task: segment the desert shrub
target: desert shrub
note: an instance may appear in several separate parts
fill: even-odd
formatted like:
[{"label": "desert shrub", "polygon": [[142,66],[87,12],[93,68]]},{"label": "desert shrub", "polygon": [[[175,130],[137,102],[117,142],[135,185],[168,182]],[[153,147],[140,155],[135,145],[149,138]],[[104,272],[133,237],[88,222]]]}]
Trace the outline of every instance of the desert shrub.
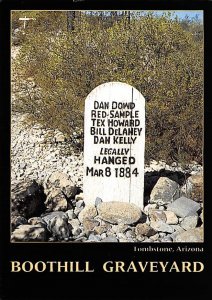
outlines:
[{"label": "desert shrub", "polygon": [[[129,21],[125,16],[105,27],[99,18],[97,22],[92,16],[92,23],[89,15],[81,14],[80,20],[75,21],[74,30],[70,31],[65,30],[66,13],[54,18],[55,27],[52,23],[49,30],[47,25],[43,27],[45,17],[50,22],[50,12],[45,12],[45,16],[40,12],[44,21],[37,24],[35,21],[33,29],[28,28],[15,68],[19,78],[19,82],[26,91],[19,96],[14,108],[19,111],[30,113],[33,118],[49,127],[58,129],[69,135],[77,128],[83,128],[83,112],[85,99],[89,92],[98,85],[108,81],[118,81],[125,82],[134,86],[143,94],[146,100],[146,160],[153,159],[163,159],[167,161],[186,161],[195,160],[201,163],[202,155],[203,109],[203,39],[196,39],[193,33],[183,27],[179,20],[174,20],[166,15],[157,17],[150,13],[140,17],[134,17]],[[26,83],[28,77],[33,77],[37,86],[36,92],[29,90]],[[61,26],[59,26],[57,20],[61,17]]]}]

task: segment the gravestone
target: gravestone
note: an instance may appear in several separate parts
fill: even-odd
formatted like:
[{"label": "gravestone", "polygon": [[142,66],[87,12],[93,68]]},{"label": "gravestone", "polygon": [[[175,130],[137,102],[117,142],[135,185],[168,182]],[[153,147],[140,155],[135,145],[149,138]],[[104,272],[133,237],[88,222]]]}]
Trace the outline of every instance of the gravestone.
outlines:
[{"label": "gravestone", "polygon": [[144,156],[145,134],[145,99],[137,89],[127,84],[119,82],[110,82],[98,86],[88,95],[85,101],[84,141],[84,198],[85,204],[94,204],[97,197],[101,198],[103,202],[113,201],[126,202],[135,204],[142,209],[143,205],[144,173]]}]

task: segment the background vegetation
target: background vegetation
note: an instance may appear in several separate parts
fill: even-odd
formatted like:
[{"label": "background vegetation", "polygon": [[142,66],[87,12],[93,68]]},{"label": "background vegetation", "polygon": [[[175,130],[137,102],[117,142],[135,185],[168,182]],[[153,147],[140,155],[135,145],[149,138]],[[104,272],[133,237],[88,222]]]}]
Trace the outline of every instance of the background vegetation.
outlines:
[{"label": "background vegetation", "polygon": [[[57,128],[69,136],[75,131],[80,131],[83,127],[83,112],[85,98],[91,90],[100,84],[109,81],[118,81],[125,82],[134,86],[143,94],[146,100],[146,151],[145,156],[146,162],[150,159],[185,162],[196,161],[202,163],[203,127],[203,25],[197,20],[183,20],[173,19],[169,13],[156,17],[153,13],[107,12],[44,12],[34,11],[30,12],[12,12],[12,30],[16,32],[21,25],[17,18],[26,15],[37,19],[28,23],[23,35],[20,31],[22,39],[21,49],[14,68],[17,75],[17,82],[20,86],[18,99],[13,107],[14,110],[29,113],[32,118],[44,124],[50,128]],[[28,78],[33,78],[37,87],[35,91],[28,88],[27,82]]]}]

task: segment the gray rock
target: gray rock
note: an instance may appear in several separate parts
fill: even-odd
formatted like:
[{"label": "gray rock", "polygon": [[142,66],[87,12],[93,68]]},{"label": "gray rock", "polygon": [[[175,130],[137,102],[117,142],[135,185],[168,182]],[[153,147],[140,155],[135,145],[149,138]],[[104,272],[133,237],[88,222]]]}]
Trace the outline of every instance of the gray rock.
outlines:
[{"label": "gray rock", "polygon": [[95,206],[93,205],[86,205],[84,209],[80,211],[79,216],[78,214],[78,219],[79,219],[82,224],[83,222],[83,220],[86,219],[92,219],[97,215],[97,211]]},{"label": "gray rock", "polygon": [[160,242],[166,242],[164,243],[169,242],[173,242],[173,238],[172,240],[171,236],[166,236],[160,240],[162,241]]},{"label": "gray rock", "polygon": [[175,242],[203,242],[203,228],[198,227],[198,228],[188,230],[178,234],[175,239]]},{"label": "gray rock", "polygon": [[79,207],[81,208],[75,207],[74,212],[74,213],[77,217],[79,214],[84,208],[83,206]]},{"label": "gray rock", "polygon": [[167,224],[162,221],[158,221],[156,222],[151,222],[150,225],[155,231],[163,232],[172,233],[174,232],[174,230],[171,226]]},{"label": "gray rock", "polygon": [[124,224],[132,224],[137,222],[141,217],[142,212],[141,212],[140,208],[133,204],[121,202],[117,202],[113,201],[111,202],[102,202],[102,203],[98,205],[97,210],[98,208],[99,217],[104,220],[110,223],[115,224],[123,223]]},{"label": "gray rock", "polygon": [[20,226],[16,228],[12,234],[11,239],[12,242],[24,242],[33,241],[37,242],[40,241],[45,241],[46,239],[46,233],[47,233],[45,228],[38,225],[20,225]]},{"label": "gray rock", "polygon": [[76,218],[76,216],[73,210],[74,209],[69,209],[71,210],[67,210],[65,213],[67,214],[69,220],[71,220],[75,218]]},{"label": "gray rock", "polygon": [[190,199],[183,196],[182,196],[167,206],[167,210],[173,211],[176,215],[183,218],[189,216],[194,215],[199,211],[200,207],[200,205],[194,201]]},{"label": "gray rock", "polygon": [[96,197],[95,201],[95,205],[96,207],[104,201],[100,198],[98,197]]},{"label": "gray rock", "polygon": [[[83,200],[79,200],[76,202],[76,206],[77,208],[84,207],[84,201]],[[76,198],[75,197],[75,199],[76,199]]]},{"label": "gray rock", "polygon": [[150,195],[150,203],[158,203],[159,205],[168,203],[177,198],[178,196],[179,198],[179,185],[174,181],[166,177],[160,177],[157,182],[152,191]]},{"label": "gray rock", "polygon": [[97,235],[91,234],[90,234],[88,238],[89,241],[98,242],[101,240],[101,237]]},{"label": "gray rock", "polygon": [[111,243],[118,242],[118,239],[116,237],[112,236],[109,236],[101,240],[101,242],[107,242]]},{"label": "gray rock", "polygon": [[66,239],[70,236],[70,229],[68,223],[68,218],[66,214],[58,211],[59,212],[53,212],[42,217],[42,219],[46,222],[47,226],[47,228],[51,234],[59,240]]},{"label": "gray rock", "polygon": [[197,226],[198,220],[198,216],[194,215],[195,216],[191,216],[185,217],[181,223],[181,227],[186,230],[193,229]]}]

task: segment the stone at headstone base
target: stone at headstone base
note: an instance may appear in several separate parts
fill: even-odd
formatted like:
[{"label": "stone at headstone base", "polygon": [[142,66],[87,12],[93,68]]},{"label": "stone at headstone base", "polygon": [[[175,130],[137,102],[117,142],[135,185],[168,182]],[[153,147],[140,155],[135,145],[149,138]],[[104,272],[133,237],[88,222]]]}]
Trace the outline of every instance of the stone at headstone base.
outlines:
[{"label": "stone at headstone base", "polygon": [[93,229],[100,224],[99,223],[99,222],[93,219],[90,219],[86,218],[84,219],[83,220],[83,224],[84,230],[86,234],[90,233],[95,230]]},{"label": "stone at headstone base", "polygon": [[73,236],[77,236],[81,234],[82,230],[79,228],[73,228],[71,231],[71,232]]},{"label": "stone at headstone base", "polygon": [[97,215],[97,211],[95,206],[93,205],[87,205],[87,207],[86,205],[84,209],[83,207],[83,211],[82,209],[78,216],[79,221],[82,223],[83,223],[84,219],[92,219]]},{"label": "stone at headstone base", "polygon": [[45,202],[46,208],[47,208],[49,212],[52,211],[66,211],[67,209],[68,204],[66,199],[64,195],[61,191],[61,190],[57,188],[58,189],[52,189],[50,193],[48,195]]},{"label": "stone at headstone base", "polygon": [[103,202],[101,198],[97,197],[96,197],[95,201],[95,205],[96,207]]},{"label": "stone at headstone base", "polygon": [[81,194],[77,194],[75,197],[76,202],[77,201],[82,200],[84,200],[84,194],[83,193],[79,193]]},{"label": "stone at headstone base", "polygon": [[75,229],[79,227],[80,225],[80,221],[77,219],[70,219],[72,220],[68,220],[68,222],[72,227],[73,228]]},{"label": "stone at headstone base", "polygon": [[159,205],[168,203],[177,198],[178,196],[179,198],[179,184],[176,182],[172,180],[167,177],[160,177],[152,190],[151,194],[150,195],[150,203],[155,203],[159,204]]},{"label": "stone at headstone base", "polygon": [[202,202],[203,200],[203,175],[201,174],[195,174],[197,175],[193,175],[188,178],[185,185],[181,188],[181,194],[197,202]]},{"label": "stone at headstone base", "polygon": [[177,242],[203,242],[203,228],[198,227],[200,228],[191,229],[178,234],[175,239],[174,241]]},{"label": "stone at headstone base", "polygon": [[61,190],[65,195],[66,197],[70,198],[74,198],[78,191],[78,189],[69,177],[69,176],[61,172],[55,171],[57,172],[52,173],[50,177],[49,177],[47,181],[48,189],[57,188]]},{"label": "stone at headstone base", "polygon": [[45,228],[38,225],[20,225],[20,226],[16,228],[14,232],[12,233],[11,240],[13,242],[20,242],[39,241],[45,241],[46,239],[47,233]]},{"label": "stone at headstone base", "polygon": [[101,242],[107,242],[111,243],[118,242],[118,239],[116,237],[112,236],[109,236],[101,240]]},{"label": "stone at headstone base", "polygon": [[150,203],[157,203],[160,205],[165,204],[170,202],[178,197],[179,197],[179,185],[174,181],[166,177],[160,177],[154,187],[150,195]]},{"label": "stone at headstone base", "polygon": [[110,223],[115,224],[123,223],[124,224],[132,224],[137,222],[141,217],[142,212],[141,212],[140,208],[133,204],[122,202],[117,202],[113,201],[111,202],[104,202],[100,204],[97,208],[99,215],[100,218]]},{"label": "stone at headstone base", "polygon": [[159,210],[150,210],[149,213],[149,217],[151,221],[156,221],[154,222],[161,221],[166,222],[166,215],[163,211]]},{"label": "stone at headstone base", "polygon": [[174,230],[171,226],[167,224],[162,221],[158,221],[156,222],[150,222],[150,226],[156,231],[162,232],[173,233],[174,231]]},{"label": "stone at headstone base", "polygon": [[178,224],[178,219],[175,213],[171,211],[164,211],[164,212],[166,216],[166,223],[170,225],[174,225]]},{"label": "stone at headstone base", "polygon": [[195,216],[191,216],[185,217],[181,223],[181,227],[186,230],[193,229],[197,226],[198,220],[198,216],[194,215]]},{"label": "stone at headstone base", "polygon": [[135,228],[136,237],[137,236],[143,236],[143,235],[148,237],[152,236],[156,234],[156,231],[148,225],[144,223],[145,224],[137,224]]},{"label": "stone at headstone base", "polygon": [[33,180],[27,180],[25,181],[11,186],[11,205],[12,213],[15,215],[20,215],[25,218],[29,218],[35,216],[39,216],[45,209],[44,201],[45,201],[46,196],[45,196],[43,187]]},{"label": "stone at headstone base", "polygon": [[173,211],[176,215],[183,218],[187,216],[194,215],[199,211],[200,207],[200,205],[194,201],[190,199],[183,196],[182,196],[167,206],[167,210]]}]

